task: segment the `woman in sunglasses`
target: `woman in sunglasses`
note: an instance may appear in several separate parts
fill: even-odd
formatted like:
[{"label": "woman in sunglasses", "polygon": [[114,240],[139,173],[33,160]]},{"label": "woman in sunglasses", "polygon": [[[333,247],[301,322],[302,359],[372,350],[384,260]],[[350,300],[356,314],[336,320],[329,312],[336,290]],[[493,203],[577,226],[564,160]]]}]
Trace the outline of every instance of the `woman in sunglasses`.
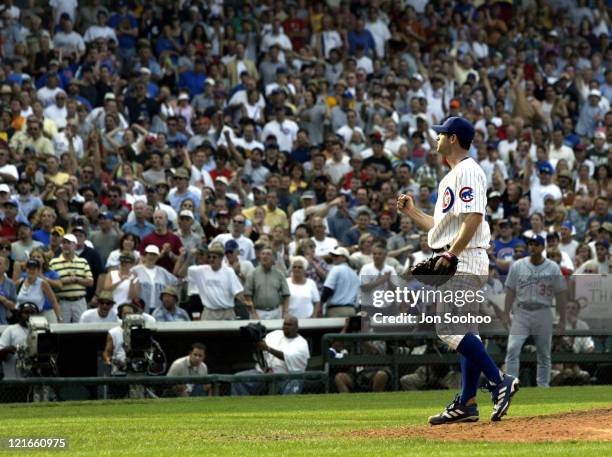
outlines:
[{"label": "woman in sunglasses", "polygon": [[106,276],[103,290],[111,292],[115,303],[115,311],[118,304],[129,302],[138,295],[135,286],[136,275],[130,271],[135,264],[136,260],[134,254],[127,250],[120,253],[118,261],[119,265],[118,269],[111,269]]},{"label": "woman in sunglasses", "polygon": [[[25,276],[17,288],[17,306],[24,303],[34,303],[42,310],[44,315],[49,322],[63,322],[59,304],[53,290],[42,274],[42,267],[41,262],[31,257],[26,264]],[[52,304],[52,310],[45,310],[44,308],[47,301]]]}]

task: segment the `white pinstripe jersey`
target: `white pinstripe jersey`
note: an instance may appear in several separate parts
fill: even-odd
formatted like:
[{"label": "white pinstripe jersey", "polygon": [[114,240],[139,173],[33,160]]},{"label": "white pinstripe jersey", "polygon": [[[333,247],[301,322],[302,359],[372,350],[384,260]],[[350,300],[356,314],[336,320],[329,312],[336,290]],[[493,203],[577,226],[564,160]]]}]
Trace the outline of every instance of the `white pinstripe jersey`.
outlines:
[{"label": "white pinstripe jersey", "polygon": [[[480,165],[471,158],[467,157],[461,161],[443,178],[438,187],[438,196],[434,212],[434,227],[428,232],[428,243],[432,249],[441,249],[448,245],[453,243],[467,214],[472,213],[479,213],[485,215],[487,200],[486,195],[487,183],[485,174]],[[490,232],[488,223],[484,219],[468,244],[466,250],[477,248],[488,248],[490,241]],[[481,275],[482,269],[480,265],[471,272]],[[460,257],[467,256],[468,252],[464,251]]]}]

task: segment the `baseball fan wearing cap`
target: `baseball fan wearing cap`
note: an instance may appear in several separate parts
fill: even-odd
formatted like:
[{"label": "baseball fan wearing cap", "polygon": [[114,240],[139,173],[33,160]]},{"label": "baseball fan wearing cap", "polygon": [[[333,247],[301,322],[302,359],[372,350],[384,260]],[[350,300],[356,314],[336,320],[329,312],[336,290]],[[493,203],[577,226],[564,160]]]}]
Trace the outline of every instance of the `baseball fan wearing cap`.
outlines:
[{"label": "baseball fan wearing cap", "polygon": [[559,315],[558,329],[565,329],[565,306],[567,302],[567,285],[560,268],[556,263],[543,257],[545,246],[545,239],[538,234],[527,239],[529,256],[518,260],[511,266],[505,283],[506,291],[504,317],[505,324],[510,328],[506,359],[506,370],[513,376],[518,376],[520,365],[520,355],[523,345],[529,336],[532,336],[536,346],[537,356],[537,386],[548,387],[550,382],[552,338],[554,317],[553,312],[553,298]]},{"label": "baseball fan wearing cap", "polygon": [[153,315],[156,321],[165,322],[173,322],[178,321],[187,322],[191,320],[187,312],[183,309],[177,306],[180,298],[177,288],[174,286],[168,286],[160,293],[160,298],[162,305],[156,309]]},{"label": "baseball fan wearing cap", "polygon": [[94,282],[92,273],[88,262],[84,258],[76,256],[77,239],[74,234],[65,234],[61,243],[62,252],[59,256],[52,259],[49,264],[50,269],[56,271],[59,275],[62,282],[62,287],[55,292],[59,301],[64,322],[69,323],[74,323],[78,322],[82,313],[87,310],[86,295],[86,289],[93,286]]},{"label": "baseball fan wearing cap", "polygon": [[533,172],[534,168],[534,164],[528,154],[526,159],[522,185],[522,189],[530,189],[531,211],[540,213],[544,213],[544,197],[549,195],[557,202],[561,200],[562,196],[561,190],[557,184],[553,183],[553,179],[555,171],[553,167],[549,162],[545,161],[535,164],[536,173]]},{"label": "baseball fan wearing cap", "polygon": [[355,305],[357,301],[360,284],[358,276],[348,263],[350,258],[350,254],[347,248],[341,247],[337,247],[329,252],[332,258],[333,266],[325,279],[323,291],[321,295],[321,303],[326,303],[325,312],[325,317],[348,317],[356,315]]},{"label": "baseball fan wearing cap", "polygon": [[79,323],[115,323],[119,320],[115,308],[116,304],[111,291],[105,290],[97,294],[97,307],[86,311],[80,317]]}]

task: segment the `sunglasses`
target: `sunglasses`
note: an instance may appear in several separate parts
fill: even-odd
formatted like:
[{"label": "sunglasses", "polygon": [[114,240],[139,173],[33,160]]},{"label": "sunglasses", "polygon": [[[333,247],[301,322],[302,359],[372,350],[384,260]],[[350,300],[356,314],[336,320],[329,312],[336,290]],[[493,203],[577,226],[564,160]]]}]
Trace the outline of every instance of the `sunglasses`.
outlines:
[{"label": "sunglasses", "polygon": [[11,250],[11,246],[9,245],[2,245],[1,247],[0,245],[0,249],[7,250]]},{"label": "sunglasses", "polygon": [[114,303],[110,301],[105,301],[105,300],[103,301],[99,301],[97,302],[101,305],[108,306],[112,306]]}]

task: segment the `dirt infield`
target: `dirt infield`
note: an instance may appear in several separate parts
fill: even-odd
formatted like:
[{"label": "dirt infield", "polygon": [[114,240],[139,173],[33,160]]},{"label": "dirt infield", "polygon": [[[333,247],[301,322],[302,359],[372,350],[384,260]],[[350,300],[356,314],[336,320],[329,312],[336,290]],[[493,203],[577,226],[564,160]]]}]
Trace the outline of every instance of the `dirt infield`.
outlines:
[{"label": "dirt infield", "polygon": [[506,418],[499,422],[491,422],[485,419],[477,423],[455,424],[435,427],[431,426],[405,427],[368,430],[351,433],[353,437],[392,438],[422,438],[445,441],[521,442],[596,441],[612,441],[612,408],[604,408],[530,417]]}]

